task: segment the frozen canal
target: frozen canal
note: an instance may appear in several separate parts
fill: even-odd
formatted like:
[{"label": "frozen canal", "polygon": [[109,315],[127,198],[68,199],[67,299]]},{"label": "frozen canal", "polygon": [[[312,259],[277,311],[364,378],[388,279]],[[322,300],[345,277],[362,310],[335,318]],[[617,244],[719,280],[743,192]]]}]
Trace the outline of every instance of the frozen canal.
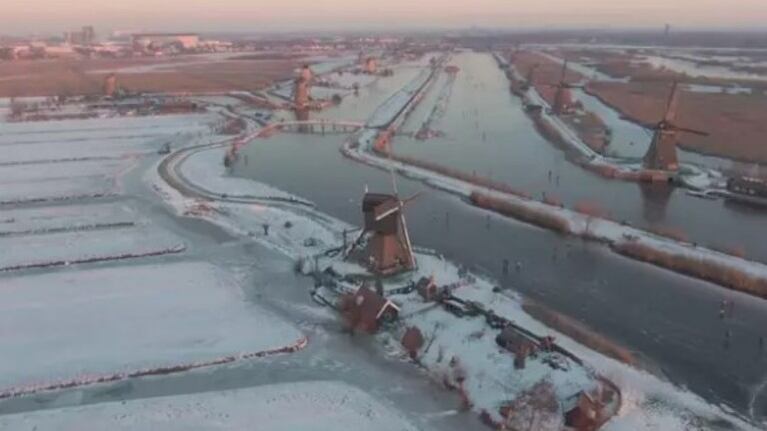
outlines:
[{"label": "frozen canal", "polygon": [[[37,339],[17,333],[0,350],[3,387],[37,387],[45,383],[183,362],[202,363],[223,356],[239,358],[222,366],[203,367],[182,373],[130,379],[0,400],[0,428],[58,429],[54,417],[76,426],[85,417],[95,428],[142,429],[167,426],[166,419],[180,418],[203,428],[255,421],[272,429],[322,427],[324,418],[308,424],[281,412],[292,409],[329,414],[336,428],[481,430],[477,417],[457,411],[460,401],[395,352],[368,338],[347,336],[335,314],[310,300],[311,280],[296,275],[293,261],[252,241],[260,225],[249,226],[248,235],[234,236],[206,222],[179,216],[161,203],[148,174],[156,168],[158,148],[166,141],[177,147],[214,141],[206,132],[213,119],[204,115],[65,122],[62,128],[46,123],[2,129],[0,145],[14,148],[0,160],[0,181],[35,188],[35,183],[86,179],[79,189],[50,189],[51,200],[36,202],[8,202],[0,207],[0,240],[20,249],[29,242],[47,253],[0,255],[12,262],[64,262],[52,268],[15,269],[0,273],[1,326],[52,331]],[[767,399],[767,357],[760,353],[757,341],[767,326],[767,306],[761,301],[617,256],[603,247],[567,238],[473,208],[458,199],[404,178],[397,178],[401,195],[426,190],[406,211],[414,244],[431,248],[584,323],[637,351],[649,368],[678,386],[678,390],[643,372],[611,365],[611,377],[627,388],[625,418],[606,430],[671,429],[698,422],[704,430],[711,424],[694,415],[718,412],[717,404],[763,420]],[[433,126],[446,132],[446,138],[422,142],[396,138],[397,147],[446,164],[453,164],[540,191],[559,191],[564,199],[601,199],[617,211],[627,205],[629,215],[645,214],[622,193],[640,193],[637,185],[604,181],[583,172],[537,135],[514,99],[491,57],[479,54],[459,54],[455,61],[461,68],[445,116]],[[285,192],[316,203],[317,209],[350,224],[359,225],[362,190],[390,191],[390,175],[344,158],[337,152],[344,136],[278,134],[245,147],[232,173],[240,177],[234,190],[283,196]],[[419,62],[395,67],[395,76],[378,79],[321,116],[363,121],[391,94],[418,74]],[[230,194],[230,183],[215,179],[221,152],[200,152],[188,158],[181,174],[203,180],[211,192]],[[140,254],[147,248],[174,249],[173,253],[70,266],[87,252],[101,257],[115,255],[115,246]],[[298,352],[255,359],[241,358],[250,351],[290,345],[304,337],[309,342]],[[266,209],[247,203],[229,215],[259,221]],[[736,311],[732,317],[718,318],[721,298],[733,300]],[[500,270],[503,258],[519,262],[519,270],[504,277]],[[435,95],[429,94],[412,118],[425,118]],[[26,164],[52,167],[39,177],[17,167]],[[277,188],[247,187],[247,178],[260,180]],[[548,168],[560,176],[559,185],[548,182]],[[74,352],[52,347],[58,343],[78,347]],[[94,196],[105,183],[110,194]],[[32,357],[25,368],[13,364]],[[275,409],[252,408],[266,402]],[[35,355],[51,349],[60,355]],[[194,211],[208,211],[201,201]],[[443,77],[431,91],[442,89]],[[708,405],[682,387],[706,399]]]},{"label": "frozen canal", "polygon": [[[408,222],[414,243],[438,250],[454,260],[486,272],[528,296],[577,319],[641,353],[653,369],[715,403],[725,403],[746,414],[756,404],[755,412],[763,412],[767,402],[762,392],[767,374],[767,358],[760,354],[758,341],[767,326],[767,304],[703,282],[618,257],[603,247],[569,239],[472,208],[455,198],[399,177],[400,194],[407,195],[423,189],[427,192],[408,208]],[[713,213],[728,214],[735,218],[729,233],[747,238],[750,245],[763,251],[764,245],[752,235],[764,229],[764,218],[755,213],[741,213],[717,203],[686,197],[682,191],[645,189],[636,184],[606,181],[570,164],[562,153],[538,136],[507,89],[508,85],[489,55],[463,54],[456,61],[462,69],[452,95],[449,108],[441,123],[447,137],[428,141],[409,141],[401,136],[394,140],[396,150],[490,175],[495,179],[504,179],[520,189],[563,196],[569,200],[596,200],[612,211],[641,220],[639,224],[671,218],[687,228],[698,228],[710,237],[722,233],[712,231]],[[317,203],[320,210],[350,223],[361,223],[360,201],[365,185],[371,190],[390,191],[389,175],[344,158],[337,152],[342,139],[336,136],[280,134],[269,139],[255,141],[242,152],[249,162],[234,167],[237,175],[256,179]],[[719,320],[719,303],[725,298],[735,302],[735,318]],[[520,261],[522,270],[505,278],[501,273],[502,259]],[[549,166],[560,178],[559,185],[547,180]],[[427,110],[419,107],[410,118],[422,119]],[[689,217],[690,211],[700,211],[701,217]],[[491,109],[479,111],[485,102]]]},{"label": "frozen canal", "polygon": [[[693,241],[717,248],[743,248],[749,258],[767,262],[767,243],[754,236],[754,232],[767,231],[767,219],[761,211],[728,204],[721,200],[714,201],[704,200],[687,195],[684,189],[604,179],[570,162],[565,153],[548,142],[537,133],[532,122],[524,113],[519,99],[510,94],[508,81],[489,54],[463,53],[454,56],[453,63],[461,67],[445,115],[431,127],[444,133],[445,137],[422,141],[402,136],[394,140],[394,152],[432,161],[506,183],[539,199],[544,195],[560,200],[569,208],[579,202],[588,202],[599,206],[615,220],[625,220],[638,227],[681,230]],[[629,133],[628,141],[636,141],[635,146],[643,149],[650,141],[640,128],[628,124],[614,133]],[[411,117],[411,121],[420,121],[428,107],[419,107]],[[727,223],[727,230],[713,230],[710,226]],[[615,139],[631,148],[623,136]],[[415,127],[406,123],[406,130]],[[642,150],[628,155],[640,155]]]}]

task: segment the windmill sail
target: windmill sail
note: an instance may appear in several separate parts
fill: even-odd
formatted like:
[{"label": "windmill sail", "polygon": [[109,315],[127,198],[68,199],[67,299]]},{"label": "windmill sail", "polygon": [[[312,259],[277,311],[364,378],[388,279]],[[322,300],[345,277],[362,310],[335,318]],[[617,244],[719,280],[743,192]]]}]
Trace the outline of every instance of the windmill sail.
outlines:
[{"label": "windmill sail", "polygon": [[706,137],[708,133],[688,128],[679,127],[674,124],[677,114],[679,101],[677,81],[672,84],[671,90],[665,105],[665,111],[661,120],[654,128],[653,136],[649,147],[643,161],[645,168],[656,170],[675,171],[679,168],[676,148],[677,140],[676,134],[680,132],[693,134]]}]

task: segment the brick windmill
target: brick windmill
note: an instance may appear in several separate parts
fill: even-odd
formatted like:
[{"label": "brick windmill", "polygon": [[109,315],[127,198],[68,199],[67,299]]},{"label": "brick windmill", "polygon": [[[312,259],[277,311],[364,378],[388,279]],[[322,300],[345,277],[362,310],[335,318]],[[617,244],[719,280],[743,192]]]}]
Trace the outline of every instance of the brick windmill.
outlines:
[{"label": "brick windmill", "polygon": [[393,194],[365,192],[362,202],[362,209],[364,217],[364,228],[347,252],[346,257],[350,256],[365,238],[366,244],[359,254],[359,260],[369,268],[373,273],[381,275],[389,275],[415,269],[416,264],[403,211],[405,206],[417,198],[418,193],[402,201],[398,195],[394,173],[391,171]]},{"label": "brick windmill", "polygon": [[708,136],[708,133],[688,128],[680,127],[675,125],[678,103],[677,83],[674,82],[668,99],[666,105],[664,116],[653,128],[654,132],[649,148],[644,157],[643,162],[645,168],[655,170],[676,171],[678,168],[678,162],[676,148],[677,141],[676,136],[678,132],[688,133],[700,136]]}]

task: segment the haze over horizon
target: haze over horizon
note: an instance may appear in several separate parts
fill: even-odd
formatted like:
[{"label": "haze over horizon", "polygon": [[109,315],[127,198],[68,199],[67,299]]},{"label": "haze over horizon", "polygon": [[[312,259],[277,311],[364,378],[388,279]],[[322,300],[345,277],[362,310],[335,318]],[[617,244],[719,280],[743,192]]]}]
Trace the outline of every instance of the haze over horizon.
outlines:
[{"label": "haze over horizon", "polygon": [[259,0],[224,0],[214,3],[202,0],[168,0],[161,2],[146,0],[134,0],[130,3],[87,0],[76,2],[57,0],[6,0],[0,24],[1,32],[6,34],[57,33],[84,25],[93,25],[101,32],[112,30],[151,30],[215,32],[230,31],[371,30],[430,28],[465,28],[471,26],[502,28],[592,28],[615,29],[625,27],[659,27],[668,22],[676,28],[744,29],[767,28],[767,7],[764,0],[735,0],[725,3],[720,0],[650,0],[629,3],[611,0],[551,0],[544,2],[513,0],[477,0],[467,1],[423,0],[388,0],[384,2],[368,0],[296,0],[278,3]]}]

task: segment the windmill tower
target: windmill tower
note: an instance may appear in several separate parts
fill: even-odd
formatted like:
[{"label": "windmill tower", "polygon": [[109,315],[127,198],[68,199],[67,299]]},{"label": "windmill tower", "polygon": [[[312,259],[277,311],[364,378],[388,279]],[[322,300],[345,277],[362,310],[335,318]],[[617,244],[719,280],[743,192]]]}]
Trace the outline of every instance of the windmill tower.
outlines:
[{"label": "windmill tower", "polygon": [[308,108],[310,97],[310,87],[313,75],[309,65],[304,65],[301,69],[294,83],[294,103],[297,110],[302,110]]},{"label": "windmill tower", "polygon": [[113,98],[117,96],[118,88],[117,76],[113,73],[109,73],[104,79],[103,86],[103,95],[106,97]]},{"label": "windmill tower", "polygon": [[566,82],[566,78],[568,63],[566,59],[563,64],[560,80],[556,85],[556,90],[552,110],[555,115],[559,115],[567,113],[570,109],[573,103],[571,94],[569,90],[572,86]]},{"label": "windmill tower", "polygon": [[674,81],[666,104],[664,116],[653,128],[654,132],[650,145],[643,161],[645,169],[657,170],[674,171],[678,170],[678,161],[676,149],[676,136],[678,132],[682,132],[689,133],[701,136],[708,136],[707,133],[692,129],[676,126],[673,122],[675,121],[678,107],[678,98],[677,83]]},{"label": "windmill tower", "polygon": [[364,249],[360,250],[359,259],[363,264],[367,265],[371,272],[381,275],[390,275],[415,269],[416,264],[403,211],[405,206],[416,198],[418,194],[412,196],[404,200],[399,198],[393,171],[392,174],[393,194],[365,192],[362,202],[362,210],[364,217],[364,228],[344,257],[348,258],[363,239],[367,239]]}]

